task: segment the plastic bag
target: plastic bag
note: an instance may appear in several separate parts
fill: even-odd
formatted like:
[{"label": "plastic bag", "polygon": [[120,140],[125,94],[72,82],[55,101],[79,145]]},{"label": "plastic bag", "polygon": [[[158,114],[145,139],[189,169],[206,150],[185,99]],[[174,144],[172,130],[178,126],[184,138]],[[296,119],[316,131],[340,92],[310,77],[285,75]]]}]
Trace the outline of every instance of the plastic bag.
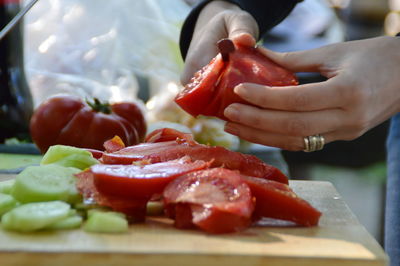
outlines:
[{"label": "plastic bag", "polygon": [[149,94],[153,95],[161,89],[160,84],[171,81],[178,82],[182,66],[178,45],[180,26],[191,8],[182,0],[140,0],[136,1],[126,0],[111,1],[105,0],[40,0],[25,17],[25,54],[26,72],[32,91],[35,106],[51,95],[62,93],[72,94],[84,97],[96,97],[103,100],[116,101],[136,100],[140,88],[137,77],[139,75],[150,81]]}]

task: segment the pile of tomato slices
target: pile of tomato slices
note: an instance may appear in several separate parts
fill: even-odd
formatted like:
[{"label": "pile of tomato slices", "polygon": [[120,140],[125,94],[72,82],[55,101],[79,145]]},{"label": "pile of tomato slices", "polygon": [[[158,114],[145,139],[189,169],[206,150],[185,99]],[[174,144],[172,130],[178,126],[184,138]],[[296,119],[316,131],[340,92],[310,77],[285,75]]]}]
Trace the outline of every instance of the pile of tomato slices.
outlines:
[{"label": "pile of tomato slices", "polygon": [[217,234],[234,232],[243,230],[259,219],[266,217],[290,221],[302,226],[313,226],[318,224],[321,213],[307,202],[294,193],[288,185],[288,178],[278,169],[265,163],[254,156],[231,151],[221,147],[209,146],[197,143],[191,135],[167,128],[157,130],[147,135],[145,143],[126,147],[117,137],[105,143],[106,152],[92,151],[101,162],[78,174],[77,188],[85,199],[93,200],[99,204],[127,214],[131,221],[139,222],[144,221],[146,214],[146,206],[149,201],[162,201],[166,215],[173,220],[176,228],[197,228],[209,233]]}]

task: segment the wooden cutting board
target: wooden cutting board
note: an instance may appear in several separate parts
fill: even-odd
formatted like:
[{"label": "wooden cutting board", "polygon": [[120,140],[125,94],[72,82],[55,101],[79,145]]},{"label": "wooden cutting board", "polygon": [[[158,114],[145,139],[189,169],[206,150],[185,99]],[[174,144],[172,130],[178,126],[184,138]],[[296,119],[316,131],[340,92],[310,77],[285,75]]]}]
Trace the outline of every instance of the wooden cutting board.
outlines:
[{"label": "wooden cutting board", "polygon": [[[174,229],[170,220],[162,217],[150,217],[146,223],[131,226],[129,233],[121,234],[90,234],[80,230],[45,232],[22,234],[0,230],[0,265],[54,265],[158,265],[162,266],[195,265],[227,265],[231,266],[256,265],[280,266],[284,265],[307,266],[320,265],[331,266],[360,265],[388,265],[388,258],[380,246],[358,221],[331,183],[310,181],[291,181],[290,185],[295,191],[323,213],[319,226],[308,228],[289,226],[273,221],[265,221],[240,233],[224,235],[210,235],[199,231]],[[6,175],[0,175],[0,180],[12,178]]]}]

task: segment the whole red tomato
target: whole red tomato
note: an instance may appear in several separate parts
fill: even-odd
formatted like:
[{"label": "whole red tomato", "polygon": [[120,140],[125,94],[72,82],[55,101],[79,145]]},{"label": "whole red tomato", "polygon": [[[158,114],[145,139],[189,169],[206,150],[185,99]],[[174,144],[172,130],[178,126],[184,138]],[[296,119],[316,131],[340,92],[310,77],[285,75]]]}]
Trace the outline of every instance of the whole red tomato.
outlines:
[{"label": "whole red tomato", "polygon": [[135,145],[142,141],[146,132],[146,123],[142,112],[135,102],[125,102],[110,104],[101,103],[96,98],[93,103],[83,101],[82,99],[72,96],[54,96],[45,101],[35,110],[30,122],[30,132],[33,140],[43,154],[51,145],[60,144],[92,149],[103,150],[103,143],[117,135],[121,138],[126,145]]}]

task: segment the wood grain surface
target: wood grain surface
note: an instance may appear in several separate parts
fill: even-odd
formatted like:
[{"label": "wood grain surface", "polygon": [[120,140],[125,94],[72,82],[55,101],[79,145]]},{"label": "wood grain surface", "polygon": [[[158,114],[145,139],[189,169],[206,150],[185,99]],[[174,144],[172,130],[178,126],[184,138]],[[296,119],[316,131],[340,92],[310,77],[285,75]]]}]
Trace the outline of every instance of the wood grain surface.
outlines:
[{"label": "wood grain surface", "polygon": [[[265,220],[241,233],[222,235],[210,235],[196,230],[178,230],[172,227],[171,220],[161,217],[149,217],[145,223],[132,225],[129,232],[124,234],[99,234],[87,233],[82,230],[52,231],[23,234],[0,230],[0,266],[13,265],[85,265],[198,265],[217,266],[256,265],[280,266],[285,265],[305,266],[322,265],[326,266],[337,265],[358,265],[363,266],[388,264],[388,258],[380,246],[358,221],[331,183],[311,181],[291,181],[290,186],[300,195],[323,213],[319,226],[310,228],[298,227],[277,221]],[[9,175],[0,175],[0,180],[6,180],[14,177]]]}]

